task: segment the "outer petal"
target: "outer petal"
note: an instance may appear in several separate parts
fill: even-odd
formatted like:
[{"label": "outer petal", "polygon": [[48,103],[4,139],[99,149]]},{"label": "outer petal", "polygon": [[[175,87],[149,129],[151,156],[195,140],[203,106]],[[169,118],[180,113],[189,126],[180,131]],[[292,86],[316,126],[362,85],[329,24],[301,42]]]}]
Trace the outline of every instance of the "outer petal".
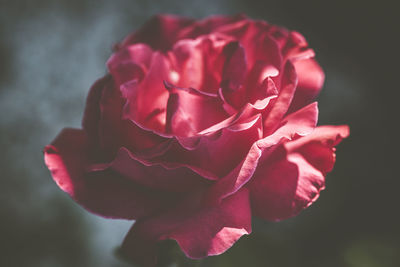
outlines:
[{"label": "outer petal", "polygon": [[208,256],[221,254],[229,248],[243,235],[251,233],[251,214],[248,197],[248,191],[243,189],[220,203],[221,204],[210,206],[204,206],[202,203],[202,194],[193,194],[178,206],[158,216],[154,216],[147,219],[137,221],[125,239],[122,248],[126,255],[146,266],[155,266],[157,257],[156,244],[159,240],[170,239],[175,239],[183,251],[188,257],[196,259]]},{"label": "outer petal", "polygon": [[150,67],[152,61],[153,51],[150,47],[144,44],[137,44],[121,49],[113,54],[107,62],[107,67],[109,71],[113,77],[116,84],[118,88],[123,84],[132,80],[136,80],[141,81],[147,73]]},{"label": "outer petal", "polygon": [[335,160],[335,146],[340,143],[342,139],[349,136],[349,127],[344,125],[345,126],[320,126],[315,129],[312,134],[305,136],[294,141],[286,144],[286,148],[289,152],[294,153],[301,153],[305,157],[308,162],[314,166],[324,174],[330,172],[333,168]]},{"label": "outer petal", "polygon": [[118,47],[125,47],[135,43],[144,43],[150,46],[155,50],[160,50],[164,52],[170,49],[175,42],[179,39],[180,31],[185,27],[194,23],[193,19],[171,15],[157,15],[152,18],[146,23],[137,31],[133,34],[128,36]]},{"label": "outer petal", "polygon": [[92,140],[96,140],[97,144],[98,136],[98,132],[100,119],[101,115],[100,104],[100,100],[103,93],[104,88],[109,85],[112,80],[111,75],[106,75],[95,82],[90,89],[86,102],[86,105],[82,123],[83,128],[87,133]]},{"label": "outer petal", "polygon": [[227,25],[235,25],[239,26],[238,24],[240,21],[247,20],[246,16],[242,14],[240,14],[233,16],[211,16],[190,25],[184,28],[180,33],[180,39],[184,39],[189,38],[194,39],[202,35],[206,35],[216,31],[218,31],[218,29]]},{"label": "outer petal", "polygon": [[91,162],[87,135],[83,130],[69,129],[64,129],[51,145],[46,146],[45,151],[45,162],[52,174],[53,178],[60,188],[66,192],[77,202],[90,211],[97,214],[105,217],[131,219],[136,219],[153,213],[161,208],[170,201],[168,197],[150,189],[146,189],[131,181],[115,173],[109,171],[94,173],[87,173],[86,166]]},{"label": "outer petal", "polygon": [[287,36],[286,42],[284,47],[282,48],[282,52],[285,60],[290,60],[294,61],[298,60],[311,58],[315,55],[314,51],[310,48],[309,49],[308,44],[304,37],[299,33],[294,31],[291,31]]},{"label": "outer petal", "polygon": [[98,131],[100,145],[104,152],[103,154],[108,156],[100,160],[112,160],[120,147],[124,146],[128,148],[133,152],[142,152],[146,150],[151,149],[163,142],[168,140],[156,134],[149,130],[144,129],[134,122],[128,119],[123,119],[123,109],[125,101],[122,97],[119,89],[115,88],[114,82],[110,78],[110,81],[103,90],[100,102],[100,107],[101,115],[98,127],[95,131]]},{"label": "outer petal", "polygon": [[315,54],[313,50],[307,46],[308,44],[304,37],[298,32],[293,31],[286,34],[284,47],[282,47],[282,52],[284,60],[289,60],[293,63],[298,79],[298,83],[295,94],[288,112],[290,113],[308,104],[315,99],[321,89],[324,82],[324,72],[314,58]]},{"label": "outer petal", "polygon": [[112,162],[104,164],[97,164],[91,165],[88,169],[95,172],[107,170],[112,170],[121,175],[141,185],[155,189],[168,192],[176,192],[181,193],[188,192],[192,190],[198,190],[210,184],[209,181],[199,174],[187,167],[183,164],[179,164],[173,168],[167,168],[166,166],[159,163],[153,163],[135,156],[125,148],[121,148],[116,157]]},{"label": "outer petal", "polygon": [[301,60],[293,62],[298,78],[298,83],[297,88],[290,107],[289,112],[292,112],[308,104],[315,99],[318,95],[323,85],[325,77],[324,73],[322,69],[317,62],[312,58]]},{"label": "outer petal", "polygon": [[303,209],[307,207],[317,199],[320,191],[324,188],[325,174],[332,169],[334,162],[334,146],[349,134],[347,126],[328,126],[324,127],[317,127],[312,134],[281,144],[271,153],[266,156],[262,156],[252,180],[248,187],[251,191],[251,195],[252,209],[255,213],[255,215],[267,220],[277,221],[297,215]]}]

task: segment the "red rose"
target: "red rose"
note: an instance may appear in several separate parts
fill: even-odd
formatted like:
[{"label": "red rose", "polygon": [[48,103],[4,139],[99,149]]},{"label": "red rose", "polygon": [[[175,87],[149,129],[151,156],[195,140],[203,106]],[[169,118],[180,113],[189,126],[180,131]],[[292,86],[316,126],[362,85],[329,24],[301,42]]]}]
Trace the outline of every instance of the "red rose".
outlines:
[{"label": "red rose", "polygon": [[83,121],[83,129],[65,129],[45,150],[45,161],[56,183],[77,202],[90,211],[105,217],[137,220],[121,247],[126,254],[145,265],[153,265],[156,260],[156,242],[166,239],[174,239],[189,258],[199,258],[223,253],[243,235],[251,233],[251,215],[274,221],[294,216],[315,201],[324,186],[325,175],[332,170],[335,160],[334,147],[350,133],[347,126],[316,126],[318,113],[316,102],[312,102],[323,84],[324,74],[302,35],[264,22],[251,20],[243,16],[216,16],[197,21],[191,19],[167,15],[155,17],[115,47],[115,51],[107,63],[109,74],[97,81],[90,90]]}]

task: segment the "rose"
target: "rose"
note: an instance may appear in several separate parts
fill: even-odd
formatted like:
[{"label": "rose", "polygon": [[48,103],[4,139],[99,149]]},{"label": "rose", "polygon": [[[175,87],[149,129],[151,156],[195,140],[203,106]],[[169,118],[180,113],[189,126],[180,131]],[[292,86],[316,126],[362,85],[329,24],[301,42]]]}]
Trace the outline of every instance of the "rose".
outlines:
[{"label": "rose", "polygon": [[175,239],[187,257],[198,258],[223,253],[243,235],[251,233],[251,215],[275,221],[294,216],[315,201],[324,186],[325,175],[332,170],[335,159],[335,146],[350,133],[347,126],[317,126],[317,105],[313,100],[322,87],[324,75],[305,39],[298,33],[259,21],[254,21],[242,16],[217,16],[198,21],[167,15],[161,15],[153,18],[140,29],[115,46],[115,51],[107,63],[109,73],[93,85],[88,96],[82,129],[65,129],[45,150],[45,161],[56,183],[77,202],[90,211],[105,217],[137,220],[121,247],[129,257],[146,265],[154,265],[156,260],[156,242],[166,239]]}]

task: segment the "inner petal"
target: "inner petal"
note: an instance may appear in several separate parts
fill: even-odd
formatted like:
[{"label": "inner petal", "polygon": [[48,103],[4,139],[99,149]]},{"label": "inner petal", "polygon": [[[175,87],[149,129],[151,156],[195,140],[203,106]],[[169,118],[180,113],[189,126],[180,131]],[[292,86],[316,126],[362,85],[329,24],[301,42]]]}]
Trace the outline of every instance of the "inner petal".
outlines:
[{"label": "inner petal", "polygon": [[[227,39],[225,36],[214,34],[200,37],[194,40],[186,39],[179,41],[168,54],[169,59],[171,63],[173,71],[170,76],[170,81],[176,86],[184,88],[195,88],[201,91],[211,93],[216,93],[219,88],[225,60],[226,57],[223,52],[225,45],[232,39]],[[176,73],[180,75],[175,75]]]},{"label": "inner petal", "polygon": [[193,88],[180,88],[165,81],[164,83],[169,95],[166,113],[166,117],[165,132],[168,134],[172,134],[178,136],[193,136],[205,129],[227,118],[228,115],[223,108],[222,101],[217,94],[213,94],[202,92]]}]

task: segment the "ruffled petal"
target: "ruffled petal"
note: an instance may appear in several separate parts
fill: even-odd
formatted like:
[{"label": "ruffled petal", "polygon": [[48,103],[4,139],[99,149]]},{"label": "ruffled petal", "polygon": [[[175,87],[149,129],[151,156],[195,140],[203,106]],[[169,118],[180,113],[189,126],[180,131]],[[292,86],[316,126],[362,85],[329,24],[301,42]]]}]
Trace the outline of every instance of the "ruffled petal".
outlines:
[{"label": "ruffled petal", "polygon": [[[203,170],[212,174],[216,177],[223,177],[239,164],[248,152],[250,146],[262,137],[262,123],[260,113],[252,117],[241,120],[219,130],[198,137],[197,143],[191,148],[184,148],[180,140],[174,142],[169,150],[160,157],[153,159],[155,162],[159,162],[180,164],[184,164],[194,169]],[[186,139],[184,144],[188,145]]]},{"label": "ruffled petal", "polygon": [[129,257],[145,266],[156,266],[157,254],[156,245],[158,241],[168,239],[176,240],[184,253],[190,258],[196,259],[208,256],[221,254],[228,249],[243,235],[251,233],[251,212],[248,197],[248,191],[244,189],[225,199],[220,204],[211,206],[204,206],[202,200],[202,194],[192,194],[178,206],[162,214],[145,219],[136,222],[126,237],[121,250]]},{"label": "ruffled petal", "polygon": [[217,34],[211,34],[206,36],[202,36],[194,40],[188,39],[181,40],[175,44],[172,51],[168,54],[172,67],[172,74],[169,80],[171,83],[179,87],[188,88],[190,87],[202,91],[209,93],[216,93],[220,85],[223,66],[225,60],[225,56],[222,52],[227,43],[232,40]]},{"label": "ruffled petal", "polygon": [[248,187],[251,192],[251,197],[252,209],[255,215],[267,220],[277,221],[297,215],[303,209],[309,206],[318,198],[320,190],[324,189],[325,178],[325,174],[332,169],[334,162],[334,146],[349,135],[348,126],[327,126],[325,127],[318,127],[310,134],[292,141],[284,142],[276,147],[272,152],[267,150],[268,155],[261,158],[253,177]]},{"label": "ruffled petal", "polygon": [[88,210],[101,216],[113,218],[136,219],[149,215],[158,210],[171,201],[171,196],[165,195],[153,190],[145,188],[131,181],[112,171],[96,172],[87,172],[86,168],[91,162],[88,140],[88,137],[84,130],[70,129],[64,129],[51,145],[46,146],[44,152],[45,162],[51,173],[54,180],[62,190],[66,192],[78,203]]},{"label": "ruffled petal", "polygon": [[226,197],[236,192],[241,188],[252,178],[260,160],[264,159],[275,150],[277,145],[284,141],[300,136],[310,134],[314,129],[317,122],[318,113],[317,104],[314,103],[286,117],[280,128],[271,135],[259,140],[253,144],[242,162],[235,167],[230,173],[215,183],[209,191],[209,199],[217,202]]}]

